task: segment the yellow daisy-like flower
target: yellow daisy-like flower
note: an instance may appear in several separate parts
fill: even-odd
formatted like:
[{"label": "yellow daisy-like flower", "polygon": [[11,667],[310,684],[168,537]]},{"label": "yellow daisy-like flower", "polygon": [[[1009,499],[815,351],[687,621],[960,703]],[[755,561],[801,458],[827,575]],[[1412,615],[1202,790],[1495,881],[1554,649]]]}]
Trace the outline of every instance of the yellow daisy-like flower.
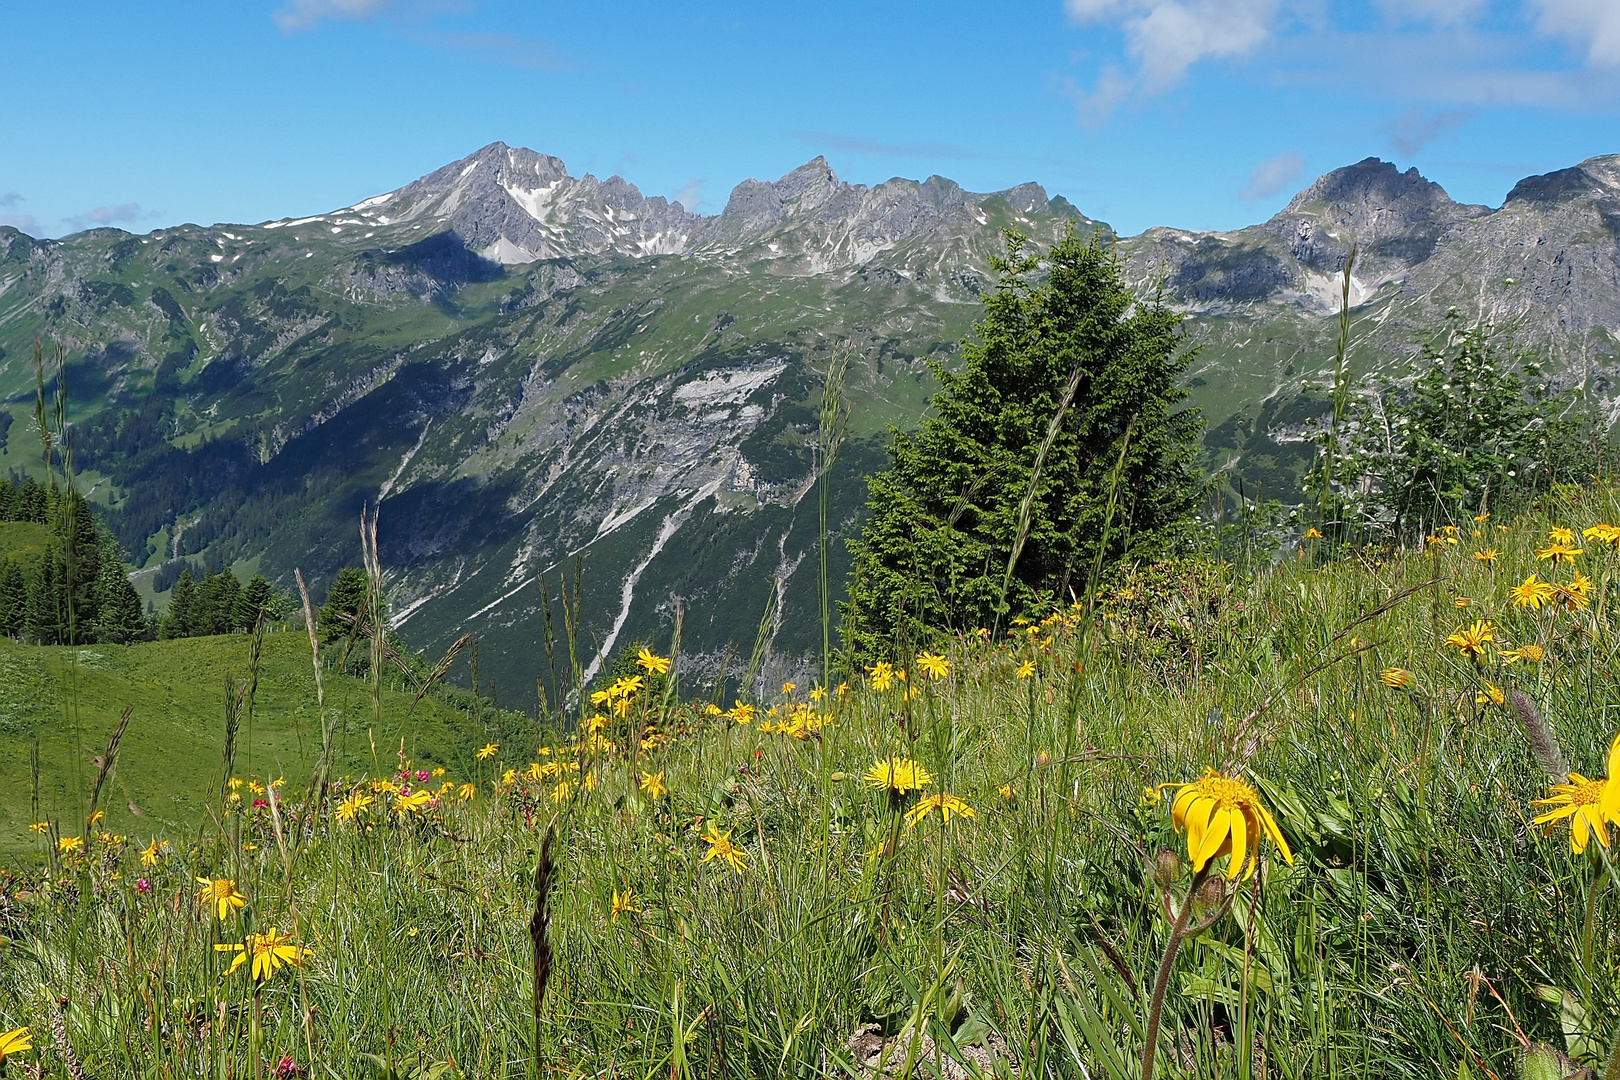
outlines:
[{"label": "yellow daisy-like flower", "polygon": [[1026,679],[1031,677],[1035,674],[1037,666],[1035,661],[1031,659],[1025,661],[1019,665],[1015,672],[1015,676],[1019,679]]},{"label": "yellow daisy-like flower", "polygon": [[1415,677],[1412,672],[1403,668],[1392,667],[1383,670],[1380,674],[1380,679],[1383,684],[1391,688],[1404,690],[1410,688],[1415,682]]},{"label": "yellow daisy-like flower", "polygon": [[280,967],[301,967],[312,951],[296,943],[291,935],[280,934],[276,926],[263,933],[248,933],[244,944],[215,944],[215,951],[236,953],[225,974],[232,974],[251,959],[251,975],[254,981],[268,981]]},{"label": "yellow daisy-like flower", "polygon": [[713,822],[709,822],[707,834],[702,837],[703,841],[709,844],[709,850],[700,861],[705,862],[718,858],[730,865],[734,871],[740,875],[743,871],[746,854],[740,847],[732,843],[729,838],[733,829],[721,834]]},{"label": "yellow daisy-like flower", "polygon": [[29,830],[34,833],[39,834],[49,831],[50,825],[49,821],[42,821],[29,824]]},{"label": "yellow daisy-like flower", "polygon": [[335,809],[334,813],[339,822],[348,822],[353,820],[374,801],[373,796],[357,790],[341,801]]},{"label": "yellow daisy-like flower", "polygon": [[671,669],[672,659],[658,656],[646,648],[640,648],[635,664],[652,674],[661,675],[665,674]]},{"label": "yellow daisy-like flower", "polygon": [[668,794],[668,790],[664,783],[664,772],[660,771],[656,773],[641,773],[639,783],[640,789],[647,797],[656,800]]},{"label": "yellow daisy-like flower", "polygon": [[396,797],[393,806],[394,814],[402,816],[421,812],[432,801],[432,792],[420,789],[409,794],[401,794]]},{"label": "yellow daisy-like flower", "polygon": [[755,716],[756,710],[754,706],[735,699],[733,708],[726,714],[733,719],[736,723],[746,725],[751,724]]},{"label": "yellow daisy-like flower", "polygon": [[1588,540],[1594,540],[1620,546],[1620,529],[1608,523],[1600,523],[1582,531],[1582,537]]},{"label": "yellow daisy-like flower", "polygon": [[486,760],[494,756],[499,751],[499,744],[493,743],[489,743],[477,751],[475,756],[480,760]]},{"label": "yellow daisy-like flower", "polygon": [[1556,563],[1574,563],[1575,557],[1583,554],[1583,550],[1570,544],[1555,542],[1550,543],[1546,548],[1536,550],[1535,554],[1538,560],[1545,561],[1550,559]]},{"label": "yellow daisy-like flower", "polygon": [[623,892],[614,889],[612,895],[610,921],[616,922],[619,915],[624,913],[633,914],[640,913],[642,909],[638,902],[639,899],[632,888],[627,887]]},{"label": "yellow daisy-like flower", "polygon": [[572,793],[571,785],[566,781],[560,781],[553,790],[551,794],[551,798],[553,802],[560,803],[567,801]]},{"label": "yellow daisy-like flower", "polygon": [[1211,860],[1222,855],[1230,855],[1227,879],[1251,875],[1257,866],[1262,838],[1270,838],[1286,862],[1293,864],[1292,852],[1273,818],[1254,789],[1239,776],[1228,776],[1209,768],[1199,780],[1189,783],[1160,785],[1177,791],[1171,806],[1175,829],[1187,832],[1188,854],[1195,872],[1202,872]]},{"label": "yellow daisy-like flower", "polygon": [[1557,588],[1553,583],[1540,580],[1535,574],[1531,574],[1519,585],[1512,588],[1510,595],[1514,606],[1523,609],[1538,610],[1557,596]]},{"label": "yellow daisy-like flower", "polygon": [[1317,540],[1323,538],[1323,534],[1315,527],[1313,526],[1306,529],[1302,536],[1303,539],[1310,540]]},{"label": "yellow daisy-like flower", "polygon": [[824,687],[816,686],[810,692],[809,697],[812,702],[820,702],[827,698],[827,691]]},{"label": "yellow daisy-like flower", "polygon": [[157,863],[163,846],[155,838],[147,847],[140,852],[141,863],[146,866],[152,866]]},{"label": "yellow daisy-like flower", "polygon": [[1533,818],[1534,823],[1546,826],[1549,830],[1554,822],[1569,818],[1571,828],[1570,839],[1573,852],[1584,853],[1590,837],[1595,836],[1602,847],[1609,847],[1609,839],[1605,803],[1608,798],[1608,785],[1605,779],[1592,780],[1573,772],[1568,775],[1568,783],[1552,784],[1548,798],[1534,801],[1533,806],[1554,808]]},{"label": "yellow daisy-like flower", "polygon": [[783,681],[780,692],[784,695],[791,695],[797,688],[797,684],[791,681]]},{"label": "yellow daisy-like flower", "polygon": [[1470,659],[1479,659],[1485,655],[1487,645],[1496,641],[1492,624],[1484,620],[1476,620],[1472,625],[1457,631],[1447,637],[1444,644],[1458,649],[1461,655]]},{"label": "yellow daisy-like flower", "polygon": [[1500,554],[1499,550],[1493,547],[1488,547],[1473,553],[1473,558],[1482,563],[1493,563],[1499,558]]},{"label": "yellow daisy-like flower", "polygon": [[22,1053],[32,1050],[30,1030],[27,1026],[0,1033],[0,1065],[4,1064],[8,1056]]},{"label": "yellow daisy-like flower", "polygon": [[1004,800],[1012,800],[1017,794],[1016,789],[1011,783],[1002,785],[998,788],[998,792]]},{"label": "yellow daisy-like flower", "polygon": [[83,841],[82,837],[76,836],[71,837],[61,837],[58,842],[59,851],[63,854],[72,854],[78,852],[83,846]]},{"label": "yellow daisy-like flower", "polygon": [[919,791],[932,781],[932,774],[924,767],[915,761],[907,758],[891,759],[875,763],[865,771],[864,778],[869,787],[886,790],[892,794],[903,796],[913,791]]},{"label": "yellow daisy-like flower", "polygon": [[950,667],[950,661],[942,655],[937,655],[927,651],[923,651],[918,654],[916,661],[917,669],[934,680],[939,680],[944,678],[948,675]]},{"label": "yellow daisy-like flower", "polygon": [[1521,646],[1516,649],[1504,651],[1500,654],[1505,664],[1509,665],[1520,660],[1535,664],[1541,663],[1545,658],[1545,650],[1539,645],[1531,643]]},{"label": "yellow daisy-like flower", "polygon": [[1476,704],[1493,704],[1500,705],[1505,702],[1505,694],[1503,690],[1491,682],[1485,681],[1483,689],[1476,694]]},{"label": "yellow daisy-like flower", "polygon": [[1590,597],[1595,585],[1586,574],[1576,572],[1572,580],[1566,585],[1556,585],[1559,600],[1568,611],[1585,610],[1590,604]]},{"label": "yellow daisy-like flower", "polygon": [[1465,608],[1473,605],[1473,600],[1465,596],[1457,596],[1452,599],[1455,608]]},{"label": "yellow daisy-like flower", "polygon": [[196,881],[201,885],[198,898],[199,905],[204,908],[214,908],[220,921],[227,919],[232,910],[243,908],[248,899],[236,890],[234,879],[216,879],[197,877]]},{"label": "yellow daisy-like flower", "polygon": [[937,810],[941,814],[943,821],[948,822],[952,814],[968,817],[976,816],[976,812],[964,801],[953,795],[946,793],[938,793],[923,798],[905,814],[907,829],[913,828],[921,821]]},{"label": "yellow daisy-like flower", "polygon": [[1573,546],[1575,542],[1575,532],[1567,527],[1554,527],[1549,530],[1549,539],[1551,543],[1563,546]]},{"label": "yellow daisy-like flower", "polygon": [[1472,518],[1475,523],[1482,523],[1486,521],[1490,518],[1491,514],[1487,511],[1476,515]]},{"label": "yellow daisy-like flower", "polygon": [[872,689],[878,692],[887,692],[894,683],[895,675],[892,665],[886,661],[881,661],[876,665],[868,670],[869,678]]}]

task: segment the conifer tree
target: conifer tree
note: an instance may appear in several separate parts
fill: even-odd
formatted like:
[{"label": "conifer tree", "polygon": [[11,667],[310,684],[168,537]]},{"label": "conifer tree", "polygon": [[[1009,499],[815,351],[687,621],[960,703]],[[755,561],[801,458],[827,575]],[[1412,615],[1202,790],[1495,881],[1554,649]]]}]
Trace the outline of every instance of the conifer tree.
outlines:
[{"label": "conifer tree", "polygon": [[[98,615],[97,640],[104,642],[124,644],[147,639],[149,625],[144,613],[141,598],[131,583],[121,553],[116,544],[109,539],[102,548],[101,570],[97,585],[97,601]],[[0,578],[0,590],[3,590],[3,578]]]},{"label": "conifer tree", "polygon": [[324,644],[346,639],[352,633],[365,605],[368,582],[364,570],[356,567],[347,567],[340,571],[328,592],[327,598],[317,614],[317,629]]},{"label": "conifer tree", "polygon": [[15,504],[14,520],[44,524],[47,520],[47,496],[45,487],[30,476],[21,484]]},{"label": "conifer tree", "polygon": [[6,558],[0,565],[0,632],[15,639],[22,634],[27,613],[28,599],[28,589],[25,573],[20,563],[14,558]]},{"label": "conifer tree", "polygon": [[29,579],[24,620],[24,635],[36,644],[52,645],[65,642],[68,626],[66,599],[67,594],[65,562],[59,541],[53,536],[47,544],[36,571]]},{"label": "conifer tree", "polygon": [[164,639],[182,638],[192,635],[192,609],[196,596],[196,584],[189,567],[182,571],[171,591],[168,609],[161,622],[160,637]]},{"label": "conifer tree", "polygon": [[855,542],[850,595],[842,610],[852,661],[865,662],[919,646],[939,630],[988,627],[1084,592],[1094,558],[1114,560],[1167,547],[1202,498],[1195,460],[1200,422],[1195,410],[1177,408],[1186,395],[1178,383],[1190,356],[1177,329],[1180,317],[1154,299],[1132,296],[1112,251],[1071,232],[1043,258],[1026,254],[1023,238],[1009,233],[1007,255],[994,262],[999,276],[973,340],[963,342],[960,373],[934,366],[941,385],[919,432],[892,432],[891,465],[869,481],[869,520]]},{"label": "conifer tree", "polygon": [[236,626],[250,632],[254,630],[261,620],[270,621],[277,617],[274,591],[269,581],[261,574],[255,574],[243,590],[237,603],[237,610],[234,621]]}]

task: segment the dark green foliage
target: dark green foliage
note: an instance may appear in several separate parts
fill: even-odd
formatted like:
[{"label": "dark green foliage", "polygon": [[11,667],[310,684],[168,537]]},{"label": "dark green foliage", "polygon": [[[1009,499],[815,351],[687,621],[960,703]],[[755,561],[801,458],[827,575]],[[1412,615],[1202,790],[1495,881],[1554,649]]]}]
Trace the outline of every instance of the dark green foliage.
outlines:
[{"label": "dark green foliage", "polygon": [[230,633],[240,627],[236,621],[241,593],[241,585],[229,569],[207,574],[198,586],[195,599],[191,607],[189,622],[192,636],[210,635]]},{"label": "dark green foliage", "polygon": [[366,602],[367,578],[363,570],[356,567],[347,567],[340,571],[329,590],[326,599],[317,614],[317,628],[323,644],[345,639],[352,634]]},{"label": "dark green foliage", "polygon": [[22,484],[16,495],[13,503],[14,509],[12,519],[43,524],[47,522],[47,493],[46,488],[30,476]]},{"label": "dark green foliage", "polygon": [[238,599],[234,620],[236,626],[251,632],[262,621],[273,621],[281,616],[278,600],[270,583],[263,575],[256,574],[242,591]]},{"label": "dark green foliage", "polygon": [[63,641],[68,632],[67,585],[65,566],[61,543],[53,536],[41,558],[37,569],[28,582],[23,634],[27,639],[40,644],[57,644]]},{"label": "dark green foliage", "polygon": [[[140,597],[130,582],[121,552],[111,540],[102,546],[100,574],[97,581],[98,641],[124,644],[147,639],[150,630]],[[0,576],[0,592],[4,591],[4,579]]]},{"label": "dark green foliage", "polygon": [[0,632],[15,639],[22,633],[27,612],[28,592],[26,577],[21,564],[14,558],[6,558],[0,565]]},{"label": "dark green foliage", "polygon": [[1353,527],[1382,538],[1410,539],[1442,523],[1490,511],[1500,516],[1520,509],[1556,484],[1589,478],[1596,466],[1591,424],[1573,393],[1555,393],[1532,358],[1507,348],[1484,326],[1465,327],[1453,311],[1445,335],[1425,345],[1417,377],[1409,387],[1387,385],[1367,391],[1352,418],[1342,457],[1335,469],[1337,494],[1351,512]]},{"label": "dark green foliage", "polygon": [[161,623],[160,636],[164,640],[193,636],[191,612],[196,600],[197,591],[195,581],[189,568],[182,571],[171,592],[168,609]]},{"label": "dark green foliage", "polygon": [[[844,619],[853,660],[865,661],[917,646],[941,629],[985,627],[1081,594],[1096,556],[1109,561],[1166,548],[1200,502],[1201,488],[1194,464],[1200,421],[1195,411],[1175,408],[1184,396],[1178,381],[1190,357],[1176,328],[1180,318],[1155,300],[1135,298],[1121,280],[1113,253],[1070,234],[1043,258],[1026,255],[1020,238],[1010,235],[1007,256],[995,262],[1000,278],[976,330],[980,340],[963,342],[961,373],[935,368],[942,385],[919,432],[893,432],[889,468],[870,479],[869,520],[853,547],[855,563]],[[1060,408],[1064,411],[1034,488],[1024,545],[1003,597],[1003,584],[1039,451]],[[1076,381],[1072,402],[1062,408],[1071,379]]]}]

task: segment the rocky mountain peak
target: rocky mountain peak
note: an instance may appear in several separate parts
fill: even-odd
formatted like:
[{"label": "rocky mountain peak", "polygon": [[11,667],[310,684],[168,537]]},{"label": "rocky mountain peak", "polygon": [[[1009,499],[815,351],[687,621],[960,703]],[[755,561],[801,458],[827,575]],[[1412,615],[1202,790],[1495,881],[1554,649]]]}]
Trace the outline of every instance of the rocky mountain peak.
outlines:
[{"label": "rocky mountain peak", "polygon": [[1576,166],[1544,174],[1524,178],[1517,183],[1507,196],[1507,203],[1553,203],[1588,193],[1620,197],[1620,155],[1608,155],[1588,159]]}]

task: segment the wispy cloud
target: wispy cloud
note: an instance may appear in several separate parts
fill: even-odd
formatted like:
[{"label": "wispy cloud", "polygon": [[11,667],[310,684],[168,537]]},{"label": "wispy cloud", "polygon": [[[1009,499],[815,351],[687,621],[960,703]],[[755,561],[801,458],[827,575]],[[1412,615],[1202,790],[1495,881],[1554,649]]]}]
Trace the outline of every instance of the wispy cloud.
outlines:
[{"label": "wispy cloud", "polygon": [[1488,0],[1377,0],[1377,6],[1393,21],[1407,23],[1430,23],[1445,26],[1459,25],[1467,22],[1484,12],[1488,6]]},{"label": "wispy cloud", "polygon": [[289,0],[283,6],[272,13],[271,18],[282,31],[288,33],[311,29],[323,21],[331,19],[364,20],[374,18],[386,12],[392,5],[392,0]]},{"label": "wispy cloud", "polygon": [[32,215],[23,214],[21,215],[0,215],[0,226],[10,226],[30,235],[37,235],[36,229],[37,221]]},{"label": "wispy cloud", "polygon": [[797,131],[790,134],[795,138],[818,147],[849,154],[892,157],[977,159],[986,156],[970,148],[943,142],[891,142],[821,131]]},{"label": "wispy cloud", "polygon": [[1299,174],[1305,163],[1304,156],[1297,152],[1289,151],[1264,160],[1254,168],[1245,187],[1240,193],[1240,197],[1246,200],[1268,199],[1286,188]]},{"label": "wispy cloud", "polygon": [[519,67],[554,70],[568,69],[575,66],[565,54],[549,43],[542,40],[495,32],[468,32],[462,33],[432,30],[417,32],[411,35],[415,40],[474,61]]},{"label": "wispy cloud", "polygon": [[1587,62],[1596,66],[1620,66],[1620,4],[1613,0],[1533,0],[1538,28],[1544,33],[1565,39],[1577,49],[1585,48]]},{"label": "wispy cloud", "polygon": [[63,220],[78,229],[132,223],[150,215],[136,202],[96,207],[82,214],[71,216]]},{"label": "wispy cloud", "polygon": [[683,208],[690,212],[696,212],[704,201],[702,194],[703,181],[696,179],[689,179],[683,185],[673,196],[672,201],[681,204]]},{"label": "wispy cloud", "polygon": [[1381,128],[1397,152],[1406,157],[1415,156],[1432,142],[1460,126],[1470,118],[1470,113],[1463,111],[1445,111],[1430,113],[1420,108],[1415,108],[1402,113],[1386,122]]},{"label": "wispy cloud", "polygon": [[0,193],[0,207],[9,207],[14,206],[23,201],[23,196],[17,192]]}]

